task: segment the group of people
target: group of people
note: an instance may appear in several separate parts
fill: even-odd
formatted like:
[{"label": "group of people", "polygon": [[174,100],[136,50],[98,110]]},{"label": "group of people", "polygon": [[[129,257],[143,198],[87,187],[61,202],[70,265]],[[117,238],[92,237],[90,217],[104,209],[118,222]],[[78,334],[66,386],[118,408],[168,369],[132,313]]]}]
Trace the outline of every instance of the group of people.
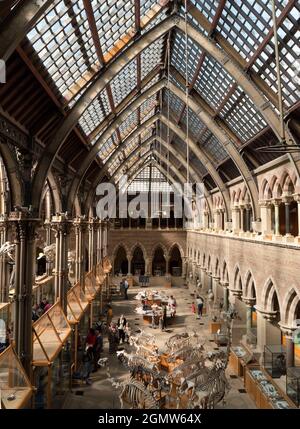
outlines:
[{"label": "group of people", "polygon": [[99,367],[98,364],[100,357],[101,352],[103,352],[103,337],[101,331],[97,329],[90,328],[87,335],[85,343],[85,347],[82,360],[83,362],[83,372],[82,377],[86,382],[86,384],[91,384],[90,374],[97,371]]},{"label": "group of people", "polygon": [[33,322],[39,319],[39,317],[51,308],[52,304],[51,305],[47,299],[48,298],[43,298],[40,304],[35,304],[32,308],[32,320]]},{"label": "group of people", "polygon": [[125,315],[121,315],[118,320],[116,324],[114,323],[110,323],[108,330],[109,352],[111,354],[115,353],[117,351],[119,344],[122,344],[126,342],[127,342],[128,344],[131,331],[127,319],[123,316]]},{"label": "group of people", "polygon": [[129,284],[127,278],[125,278],[121,280],[120,284],[119,288],[120,286],[120,294],[123,295],[125,300],[128,300],[128,294]]}]

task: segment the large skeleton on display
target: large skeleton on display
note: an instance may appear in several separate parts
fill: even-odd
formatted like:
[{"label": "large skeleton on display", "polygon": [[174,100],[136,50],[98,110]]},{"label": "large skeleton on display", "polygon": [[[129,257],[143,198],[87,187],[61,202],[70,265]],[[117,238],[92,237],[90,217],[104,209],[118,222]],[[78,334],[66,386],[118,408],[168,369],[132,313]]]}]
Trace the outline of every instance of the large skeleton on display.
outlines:
[{"label": "large skeleton on display", "polygon": [[[228,364],[231,344],[233,319],[227,318],[227,324],[228,340],[226,352],[214,353],[208,354],[206,357],[206,362],[212,361],[212,365],[208,366],[205,365],[195,376],[188,377],[187,384],[183,383],[178,390],[178,394],[182,394],[182,391],[186,388],[185,394],[189,392],[188,396],[189,398],[188,404],[189,408],[211,409],[224,399],[226,394],[230,387],[226,378],[225,372]],[[176,406],[179,407],[179,402]]]},{"label": "large skeleton on display", "polygon": [[9,290],[15,289],[15,249],[16,245],[15,244],[10,242],[11,241],[7,241],[1,246],[0,251],[0,256],[5,256],[6,254],[9,259],[10,259],[9,264],[13,265],[12,266],[12,271],[10,275],[9,284]]}]

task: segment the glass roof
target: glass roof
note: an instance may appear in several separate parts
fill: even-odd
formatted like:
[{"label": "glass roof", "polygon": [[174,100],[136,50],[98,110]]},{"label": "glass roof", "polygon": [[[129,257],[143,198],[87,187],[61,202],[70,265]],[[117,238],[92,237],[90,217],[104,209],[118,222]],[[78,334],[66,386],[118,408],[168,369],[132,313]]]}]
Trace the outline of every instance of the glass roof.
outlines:
[{"label": "glass roof", "polygon": [[169,184],[166,178],[153,163],[149,163],[151,164],[143,168],[141,172],[137,174],[128,187],[128,192],[172,192],[172,188]]},{"label": "glass roof", "polygon": [[[55,0],[26,36],[29,46],[28,56],[35,63],[42,64],[47,82],[54,93],[61,96],[63,107],[67,110],[73,107],[89,85],[132,44],[169,15],[173,2],[162,0]],[[220,142],[201,121],[195,112],[189,109],[189,120],[187,124],[185,102],[166,88],[148,98],[134,111],[126,106],[166,75],[168,48],[167,40],[170,35],[170,81],[185,92],[186,57],[185,34],[176,28],[149,44],[128,63],[124,55],[124,65],[118,75],[111,75],[104,89],[87,105],[78,122],[79,128],[89,144],[99,146],[98,155],[111,175],[124,163],[124,169],[131,170],[141,153],[151,150],[151,146],[142,146],[134,156],[127,160],[130,154],[154,133],[156,125],[137,137],[129,138],[141,125],[159,111],[167,115],[168,102],[172,119],[185,131],[188,126],[192,138],[209,157],[216,166],[228,158],[228,154]],[[216,40],[217,45],[240,64],[249,77],[257,76],[262,83],[260,88],[267,102],[276,99],[277,87],[273,36],[271,2],[267,0],[227,0],[224,4],[217,0],[188,0],[188,18],[190,23],[202,33]],[[227,127],[235,137],[234,142],[245,144],[251,141],[268,125],[251,99],[224,68],[192,39],[188,38],[188,62],[187,66],[190,96],[197,96],[198,101],[203,104],[213,119]],[[277,0],[278,31],[284,104],[285,111],[299,101],[299,87],[295,79],[295,65],[299,59],[300,20],[300,3]],[[128,114],[120,125],[109,138],[102,139],[102,135],[118,114],[128,110]],[[206,175],[206,169],[192,152],[200,176]],[[173,135],[173,142],[185,152],[185,143]],[[184,1],[178,11],[184,17]],[[121,144],[116,156],[111,156]]]}]

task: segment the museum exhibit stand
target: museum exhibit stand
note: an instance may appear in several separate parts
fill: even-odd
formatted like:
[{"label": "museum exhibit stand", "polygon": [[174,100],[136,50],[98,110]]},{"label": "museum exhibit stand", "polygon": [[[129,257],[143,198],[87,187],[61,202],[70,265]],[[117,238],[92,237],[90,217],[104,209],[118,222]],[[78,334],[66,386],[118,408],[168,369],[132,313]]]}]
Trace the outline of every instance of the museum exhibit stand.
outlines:
[{"label": "museum exhibit stand", "polygon": [[62,393],[62,386],[65,382],[70,383],[70,377],[65,377],[66,373],[71,374],[71,362],[70,343],[68,339],[71,333],[71,327],[61,307],[59,302],[57,302],[33,324],[33,376],[34,384],[38,390],[35,396],[35,408],[50,408],[54,405],[57,394],[57,392]]},{"label": "museum exhibit stand", "polygon": [[257,365],[253,364],[254,365],[247,365],[245,368],[244,382],[246,391],[253,400],[258,409],[283,409],[296,408],[294,404],[291,400],[274,382],[268,373],[264,369]]},{"label": "museum exhibit stand", "polygon": [[264,368],[269,375],[273,378],[279,378],[286,374],[286,348],[282,345],[265,345],[264,349],[263,360],[263,364]]},{"label": "museum exhibit stand", "polygon": [[6,409],[20,409],[29,407],[33,391],[31,384],[23,368],[21,363],[12,346],[8,346],[0,355],[0,392],[1,408]]},{"label": "museum exhibit stand", "polygon": [[45,275],[37,277],[36,277],[32,292],[33,296],[33,304],[39,304],[42,302],[43,298],[45,298],[51,303],[55,302],[54,291],[54,276],[50,276],[46,274]]},{"label": "museum exhibit stand", "polygon": [[286,384],[286,392],[288,396],[298,408],[300,405],[300,367],[291,367],[287,369]]}]

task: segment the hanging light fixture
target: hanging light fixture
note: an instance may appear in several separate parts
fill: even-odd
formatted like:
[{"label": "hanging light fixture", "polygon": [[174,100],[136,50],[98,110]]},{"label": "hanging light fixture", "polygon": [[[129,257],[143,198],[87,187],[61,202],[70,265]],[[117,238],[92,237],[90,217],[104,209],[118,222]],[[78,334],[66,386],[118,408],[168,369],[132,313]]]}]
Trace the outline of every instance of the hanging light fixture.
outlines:
[{"label": "hanging light fixture", "polygon": [[272,2],[273,28],[274,37],[275,57],[277,76],[278,100],[279,111],[280,117],[280,140],[278,143],[260,147],[255,150],[260,152],[277,153],[286,153],[299,152],[300,148],[291,138],[287,143],[285,126],[284,119],[284,111],[283,104],[282,89],[280,67],[280,56],[279,51],[278,32],[276,16],[276,11],[275,0],[271,0]]}]

